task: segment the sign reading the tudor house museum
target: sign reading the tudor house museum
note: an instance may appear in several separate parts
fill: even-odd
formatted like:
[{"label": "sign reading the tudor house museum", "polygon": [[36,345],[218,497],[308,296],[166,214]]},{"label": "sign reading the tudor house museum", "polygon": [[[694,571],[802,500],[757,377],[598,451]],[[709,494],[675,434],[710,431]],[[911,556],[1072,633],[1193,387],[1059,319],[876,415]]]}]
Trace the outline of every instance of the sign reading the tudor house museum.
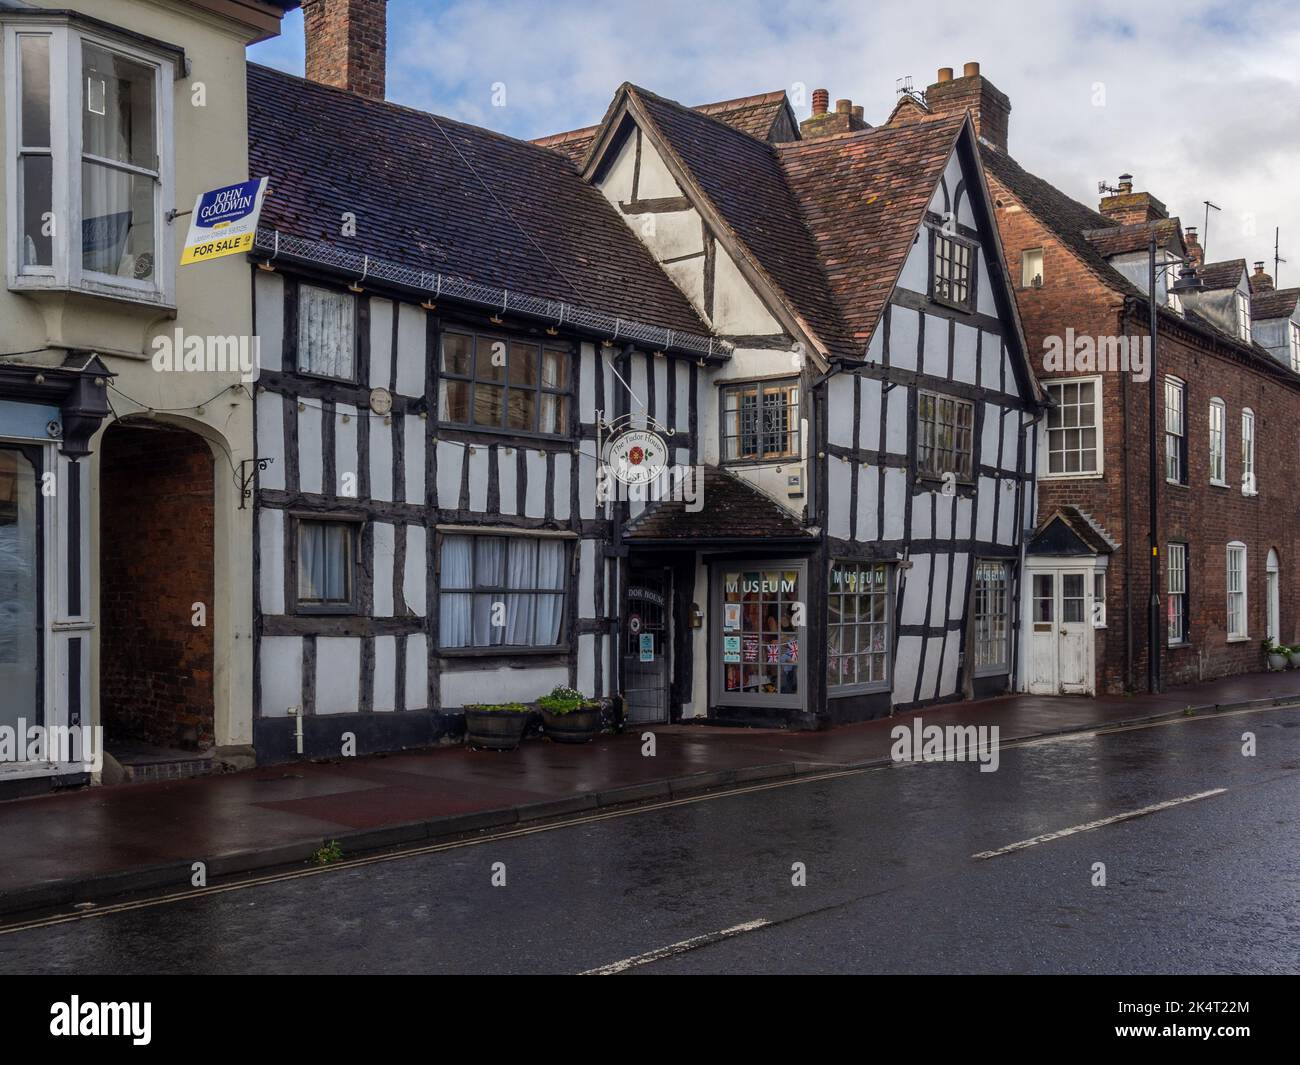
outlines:
[{"label": "sign reading the tudor house museum", "polygon": [[268,179],[260,178],[204,192],[198,196],[191,217],[190,226],[181,259],[182,265],[250,251],[254,241],[257,223],[264,201]]},{"label": "sign reading the tudor house museum", "polygon": [[606,463],[615,478],[627,485],[645,485],[657,480],[667,467],[668,450],[660,436],[650,430],[628,429],[611,438],[607,449]]}]

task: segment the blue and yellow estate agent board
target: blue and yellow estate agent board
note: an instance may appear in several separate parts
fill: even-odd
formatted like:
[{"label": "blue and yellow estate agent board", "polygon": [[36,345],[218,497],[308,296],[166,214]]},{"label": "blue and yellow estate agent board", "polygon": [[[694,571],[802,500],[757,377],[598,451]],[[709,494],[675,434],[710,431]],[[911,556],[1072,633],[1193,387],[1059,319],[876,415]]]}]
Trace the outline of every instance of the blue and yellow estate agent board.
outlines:
[{"label": "blue and yellow estate agent board", "polygon": [[260,178],[200,193],[192,213],[190,226],[181,259],[181,265],[247,252],[252,248],[258,220],[266,193],[267,178]]}]

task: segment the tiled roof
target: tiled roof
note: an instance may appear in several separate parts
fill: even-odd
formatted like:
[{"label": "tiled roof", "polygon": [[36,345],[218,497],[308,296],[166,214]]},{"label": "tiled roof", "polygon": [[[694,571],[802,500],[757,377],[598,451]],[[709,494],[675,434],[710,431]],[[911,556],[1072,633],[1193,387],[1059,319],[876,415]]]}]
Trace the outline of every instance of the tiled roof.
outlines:
[{"label": "tiled roof", "polygon": [[817,251],[782,168],[777,148],[740,132],[719,120],[632,85],[626,88],[653,124],[662,141],[693,179],[707,200],[795,312],[834,354],[859,355],[851,346],[817,257]]},{"label": "tiled roof", "polygon": [[1197,269],[1197,275],[1202,281],[1205,290],[1216,290],[1237,288],[1246,272],[1246,263],[1243,258],[1212,263],[1207,263]]},{"label": "tiled roof", "polygon": [[778,539],[815,541],[815,537],[787,510],[774,500],[731,473],[716,466],[703,466],[702,494],[698,498],[703,505],[692,512],[685,501],[671,499],[649,504],[643,512],[625,527],[624,538],[633,541],[715,542],[721,541]]},{"label": "tiled roof", "polygon": [[1298,298],[1300,298],[1300,288],[1290,288],[1258,293],[1251,298],[1251,315],[1253,320],[1262,321],[1290,317],[1294,312]]},{"label": "tiled roof", "polygon": [[814,239],[818,255],[852,339],[853,355],[860,356],[890,295],[965,120],[965,115],[838,134],[779,147],[782,166]]},{"label": "tiled roof", "polygon": [[[250,64],[248,70],[250,173],[271,178],[262,224],[293,236],[345,246],[347,250],[538,297],[565,301],[649,324],[706,336],[711,330],[597,189],[585,183],[562,155],[499,134]],[[338,226],[345,211],[357,216],[357,236],[341,239]]]},{"label": "tiled roof", "polygon": [[[710,116],[763,141],[771,140],[784,111],[789,107],[785,90],[777,90],[772,92],[695,106],[693,110]],[[600,124],[535,139],[531,143],[563,154],[577,165],[581,164],[600,130]],[[789,119],[797,130],[792,111]]]},{"label": "tiled roof", "polygon": [[1084,234],[1093,247],[1106,257],[1148,250],[1151,233],[1154,232],[1158,249],[1171,251],[1180,259],[1186,254],[1182,240],[1180,219],[1173,217],[1146,222],[1117,226],[1102,230],[1088,230]]}]

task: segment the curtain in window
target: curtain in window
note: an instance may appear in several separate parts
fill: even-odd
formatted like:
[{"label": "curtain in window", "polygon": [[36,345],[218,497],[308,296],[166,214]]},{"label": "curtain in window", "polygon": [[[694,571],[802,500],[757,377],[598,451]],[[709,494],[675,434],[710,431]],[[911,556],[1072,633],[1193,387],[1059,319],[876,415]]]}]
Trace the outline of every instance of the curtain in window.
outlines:
[{"label": "curtain in window", "polygon": [[473,617],[473,646],[494,646],[504,643],[505,625],[492,625],[494,603],[501,601],[501,595],[499,591],[505,584],[506,540],[498,538],[477,538],[474,542],[474,568],[475,588],[494,589],[489,594],[479,593],[474,596]]},{"label": "curtain in window", "polygon": [[[440,598],[440,617],[439,642],[445,648],[470,646],[472,626],[470,593],[443,593]],[[466,536],[446,536],[442,542],[440,565],[441,584],[445,588],[469,588],[472,577],[472,540]]]},{"label": "curtain in window", "polygon": [[[534,641],[539,647],[559,644],[563,612],[563,594],[536,595]],[[538,541],[537,588],[563,591],[565,580],[565,545],[559,541]]]},{"label": "curtain in window", "polygon": [[348,530],[343,526],[304,521],[299,527],[299,598],[305,601],[341,602],[348,598],[346,570]]},{"label": "curtain in window", "polygon": [[[507,586],[512,589],[530,589],[535,587],[538,541],[527,539],[511,539],[508,543]],[[528,645],[532,644],[533,595],[511,594],[506,597],[506,620],[505,643],[512,645]]]},{"label": "curtain in window", "polygon": [[354,319],[352,297],[348,295],[304,285],[300,289],[298,331],[298,368],[311,373],[349,379],[353,377]]}]

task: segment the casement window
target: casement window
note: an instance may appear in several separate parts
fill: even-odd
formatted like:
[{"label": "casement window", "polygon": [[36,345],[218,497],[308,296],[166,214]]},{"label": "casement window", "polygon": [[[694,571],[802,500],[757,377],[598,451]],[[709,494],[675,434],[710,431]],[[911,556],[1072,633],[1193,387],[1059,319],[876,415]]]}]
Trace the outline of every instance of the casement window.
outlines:
[{"label": "casement window", "polygon": [[1054,404],[1048,411],[1047,428],[1047,474],[1052,475],[1095,474],[1100,472],[1100,381],[1093,379],[1075,381],[1047,381],[1045,387]]},{"label": "casement window", "polygon": [[1166,545],[1166,594],[1167,616],[1167,641],[1171,646],[1188,642],[1188,583],[1187,544],[1178,542],[1171,542]]},{"label": "casement window", "polygon": [[722,454],[725,462],[771,461],[800,457],[801,450],[800,390],[797,380],[759,382],[723,386],[721,393],[722,415]]},{"label": "casement window", "polygon": [[1175,377],[1165,377],[1165,474],[1167,482],[1183,485],[1187,484],[1186,384]]},{"label": "casement window", "polygon": [[354,613],[356,609],[355,580],[356,546],[361,523],[355,520],[339,521],[300,517],[296,519],[295,563],[296,573],[296,613]]},{"label": "casement window", "polygon": [[974,578],[974,634],[975,676],[1006,673],[1009,669],[1009,568],[1006,562],[983,560],[976,563]]},{"label": "casement window", "polygon": [[972,311],[975,305],[975,245],[964,238],[948,232],[937,226],[930,226],[931,249],[930,298],[959,310]]},{"label": "casement window", "polygon": [[566,540],[537,537],[443,534],[439,557],[439,646],[444,649],[557,649],[565,642],[565,603],[570,553]]},{"label": "casement window", "polygon": [[1021,287],[1026,288],[1036,288],[1042,286],[1044,278],[1044,253],[1042,248],[1026,250],[1022,254],[1022,270]]},{"label": "casement window", "polygon": [[960,480],[969,481],[973,475],[973,452],[975,409],[973,402],[949,396],[924,391],[918,392],[917,413],[917,469],[922,477],[941,478],[950,473]]},{"label": "casement window", "polygon": [[887,563],[832,562],[829,579],[827,648],[828,686],[843,695],[849,690],[863,691],[888,689],[889,683],[889,660],[892,616],[890,586],[891,568]]},{"label": "casement window", "polygon": [[1251,338],[1251,321],[1249,301],[1245,294],[1238,291],[1235,295],[1237,334],[1240,340],[1249,342]]},{"label": "casement window", "polygon": [[297,369],[301,373],[347,381],[355,380],[356,323],[357,311],[355,297],[350,293],[301,284],[298,291],[297,326]]},{"label": "casement window", "polygon": [[1209,468],[1209,479],[1212,484],[1226,486],[1226,408],[1222,399],[1214,398],[1210,401],[1208,416]]},{"label": "casement window", "polygon": [[1292,322],[1289,327],[1290,347],[1290,361],[1291,369],[1295,372],[1300,373],[1300,324]]},{"label": "casement window", "polygon": [[1246,563],[1246,546],[1240,542],[1229,543],[1226,550],[1227,570],[1227,579],[1226,626],[1229,639],[1244,639],[1248,637]]},{"label": "casement window", "polygon": [[439,418],[443,424],[515,433],[566,435],[570,428],[570,351],[562,346],[449,329],[442,333],[439,396]]},{"label": "casement window", "polygon": [[173,92],[174,59],[121,41],[81,32],[65,21],[24,22],[6,22],[4,38],[4,98],[6,102],[7,273],[11,289],[79,290],[150,303],[169,304],[174,300],[173,232],[163,215],[173,204],[171,101]]},{"label": "casement window", "polygon": [[1242,466],[1242,492],[1246,495],[1255,495],[1257,491],[1255,476],[1255,417],[1251,408],[1244,408],[1242,412],[1241,431]]}]

